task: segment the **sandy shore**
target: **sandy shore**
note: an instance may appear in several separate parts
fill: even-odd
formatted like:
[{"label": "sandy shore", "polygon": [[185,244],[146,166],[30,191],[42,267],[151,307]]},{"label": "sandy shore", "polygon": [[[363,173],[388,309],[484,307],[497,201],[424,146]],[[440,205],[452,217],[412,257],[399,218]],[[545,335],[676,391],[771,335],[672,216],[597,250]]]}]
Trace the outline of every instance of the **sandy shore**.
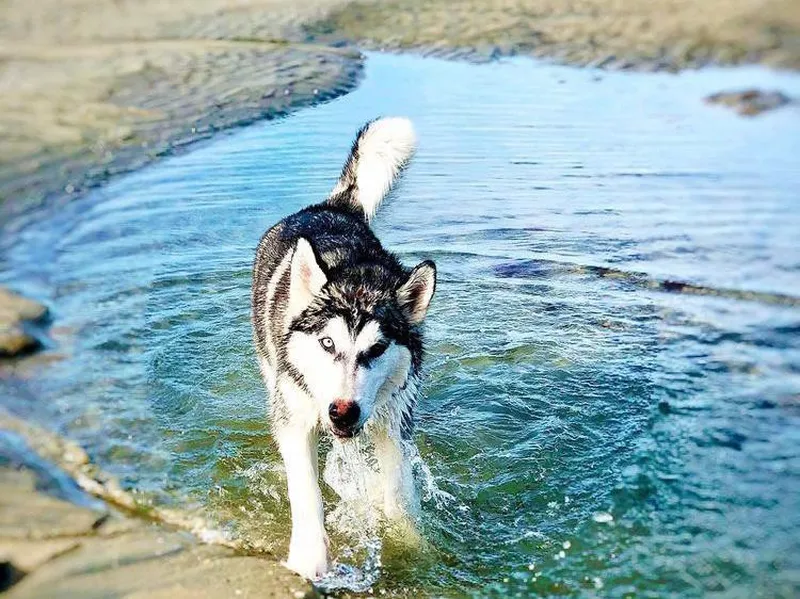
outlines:
[{"label": "sandy shore", "polygon": [[386,2],[359,2],[336,9],[325,19],[307,28],[310,38],[317,41],[359,40],[362,46],[398,49],[419,48],[447,56],[469,56],[485,58],[514,54],[554,57],[563,62],[627,68],[676,70],[713,64],[732,64],[756,62],[789,69],[800,69],[800,4],[794,0],[658,0],[493,0],[390,0]]},{"label": "sandy shore", "polygon": [[[46,203],[58,205],[108,180],[226,129],[275,116],[345,93],[357,86],[363,63],[358,47],[408,49],[480,60],[515,54],[553,57],[561,61],[610,67],[678,69],[713,63],[757,62],[790,69],[800,69],[800,4],[795,0],[661,0],[401,0],[350,2],[343,0],[172,0],[5,0],[0,21],[0,231],[9,231],[9,219]],[[20,439],[45,459],[61,465],[76,494],[56,499],[40,490],[42,472],[0,451],[0,559],[11,597],[84,595],[88,592],[146,597],[245,596],[307,596],[313,589],[278,566],[274,558],[243,556],[230,547],[203,545],[184,531],[192,527],[165,514],[141,519],[122,493],[96,472],[79,449],[46,434],[31,435],[26,424],[7,418],[0,419],[0,440]],[[0,297],[0,335],[10,353],[35,349],[40,337],[31,327],[46,321],[46,309],[3,293]],[[103,500],[89,505],[86,491]],[[77,570],[93,573],[74,577],[66,573]],[[51,441],[33,443],[33,436]]]},{"label": "sandy shore", "polygon": [[357,52],[287,41],[300,38],[301,24],[319,17],[325,7],[340,4],[333,0],[305,4],[276,0],[246,3],[217,0],[182,2],[91,0],[48,0],[34,3],[4,2],[0,38],[0,222],[47,199],[56,200],[78,194],[107,180],[111,176],[133,169],[224,129],[280,114],[351,90],[358,78],[362,62]]},{"label": "sandy shore", "polygon": [[630,0],[400,0],[352,2],[345,0],[182,0],[166,3],[155,0],[10,0],[3,3],[0,36],[0,225],[12,215],[46,201],[67,198],[223,129],[282,114],[354,88],[363,64],[357,51],[333,47],[348,43],[379,48],[416,48],[440,54],[487,58],[511,53],[549,56],[574,63],[673,69],[716,63],[759,62],[789,68],[800,68],[800,4],[794,0],[710,0],[706,2]]}]

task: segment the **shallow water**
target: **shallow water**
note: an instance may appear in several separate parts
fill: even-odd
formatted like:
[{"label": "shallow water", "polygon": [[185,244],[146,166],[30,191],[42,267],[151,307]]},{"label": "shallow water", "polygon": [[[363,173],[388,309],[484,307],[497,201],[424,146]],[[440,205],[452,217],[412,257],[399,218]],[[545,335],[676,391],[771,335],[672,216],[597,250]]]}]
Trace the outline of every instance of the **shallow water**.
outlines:
[{"label": "shallow water", "polygon": [[[408,264],[432,257],[441,277],[428,324],[428,382],[417,420],[423,491],[423,550],[410,550],[391,540],[334,535],[338,561],[368,570],[351,572],[353,585],[397,595],[495,596],[790,597],[800,591],[800,214],[800,120],[794,108],[747,120],[701,102],[703,95],[725,88],[758,85],[800,94],[800,78],[757,69],[707,70],[679,75],[610,73],[551,66],[524,60],[479,66],[404,56],[369,55],[364,84],[348,96],[279,121],[251,127],[111,184],[92,198],[26,215],[6,225],[2,243],[2,280],[51,302],[56,313],[51,351],[64,358],[20,381],[0,380],[5,406],[80,441],[100,464],[120,477],[143,501],[197,511],[246,545],[285,554],[289,520],[281,468],[265,423],[265,397],[251,348],[248,295],[252,254],[262,231],[283,216],[323,197],[333,184],[357,126],[377,114],[405,114],[415,119],[421,148],[398,193],[375,222],[380,238]],[[338,502],[326,491],[329,511]]]}]

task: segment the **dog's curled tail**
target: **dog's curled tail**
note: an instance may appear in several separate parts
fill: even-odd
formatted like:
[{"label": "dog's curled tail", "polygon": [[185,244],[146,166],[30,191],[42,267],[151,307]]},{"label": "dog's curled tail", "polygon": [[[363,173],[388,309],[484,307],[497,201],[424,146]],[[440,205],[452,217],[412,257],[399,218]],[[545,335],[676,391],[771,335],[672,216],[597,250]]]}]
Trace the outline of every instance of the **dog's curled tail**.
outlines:
[{"label": "dog's curled tail", "polygon": [[354,211],[363,216],[367,223],[371,220],[381,202],[388,193],[397,177],[413,155],[416,145],[416,136],[411,121],[402,117],[385,117],[368,122],[359,130],[339,179],[327,200],[329,204]]}]

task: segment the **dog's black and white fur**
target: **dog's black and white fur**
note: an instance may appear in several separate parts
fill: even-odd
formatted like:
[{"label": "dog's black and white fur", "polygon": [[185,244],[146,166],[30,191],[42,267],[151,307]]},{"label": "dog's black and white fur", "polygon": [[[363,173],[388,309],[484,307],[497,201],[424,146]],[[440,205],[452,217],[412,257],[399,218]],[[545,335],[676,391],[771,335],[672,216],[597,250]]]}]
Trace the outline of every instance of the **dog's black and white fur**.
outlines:
[{"label": "dog's black and white fur", "polygon": [[339,440],[366,433],[374,443],[381,480],[381,506],[389,519],[405,517],[411,470],[402,445],[410,436],[422,360],[422,324],[436,286],[435,265],[428,260],[409,270],[384,248],[369,227],[370,219],[413,153],[416,140],[411,123],[405,118],[383,118],[369,123],[359,131],[341,175],[327,200],[282,219],[262,237],[255,260],[252,293],[252,312],[255,342],[263,378],[270,394],[272,430],[285,464],[292,517],[292,529],[287,566],[309,579],[319,577],[328,570],[327,539],[318,475],[318,434],[329,433]]}]

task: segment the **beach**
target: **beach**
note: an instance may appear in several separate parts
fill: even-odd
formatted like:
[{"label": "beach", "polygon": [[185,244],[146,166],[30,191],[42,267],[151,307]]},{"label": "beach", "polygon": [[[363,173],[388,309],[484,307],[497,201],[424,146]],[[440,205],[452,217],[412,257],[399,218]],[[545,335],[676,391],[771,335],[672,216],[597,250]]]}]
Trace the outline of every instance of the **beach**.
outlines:
[{"label": "beach", "polygon": [[[800,69],[800,5],[792,0],[687,2],[683,1],[602,0],[447,1],[397,0],[378,2],[255,0],[182,0],[166,4],[155,0],[46,0],[39,2],[4,2],[0,43],[0,232],[44,206],[60,207],[115,178],[237,127],[277,117],[347,94],[358,86],[365,65],[361,49],[413,52],[478,63],[521,54],[575,65],[619,69],[676,71],[706,66],[756,63],[787,70]],[[4,498],[0,551],[8,597],[103,593],[125,596],[315,596],[313,587],[283,569],[274,554],[249,555],[216,539],[201,543],[192,524],[163,513],[145,512],[74,444],[36,429],[8,414],[0,418],[0,493]],[[21,356],[0,363],[0,377],[9,382],[48,366],[33,353],[46,345],[51,307],[0,290],[0,353]],[[95,577],[71,578],[67,573],[76,567],[102,572]]]},{"label": "beach", "polygon": [[675,70],[713,64],[761,63],[781,68],[800,69],[800,6],[790,0],[773,0],[766,3],[744,0],[695,3],[677,0],[655,3],[638,0],[559,2],[553,0],[428,2],[413,0],[350,3],[340,0],[293,3],[284,0],[179,2],[88,0],[5,3],[0,42],[0,220],[39,204],[47,199],[67,198],[226,129],[277,116],[349,91],[357,84],[362,62],[358,47],[416,51],[480,60],[516,54],[547,57],[578,65]]}]

